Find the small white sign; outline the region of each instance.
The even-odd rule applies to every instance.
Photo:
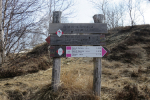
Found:
[[[58,55],[61,56],[64,52],[62,48],[59,48],[57,51]]]
[[[66,46],[66,57],[103,57],[107,52],[102,46]]]
[[[56,33],[59,37],[64,33],[59,29]]]

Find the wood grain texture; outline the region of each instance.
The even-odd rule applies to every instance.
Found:
[[[49,25],[49,33],[51,34],[56,33],[56,31],[60,29],[61,30],[62,30],[64,34],[68,34],[83,33],[107,33],[107,24],[99,23],[63,23],[59,24],[57,23],[53,23]]]
[[[55,93],[57,91],[60,85],[60,73],[61,63],[61,59],[59,58],[53,58],[53,62],[52,75],[52,89]],[[60,23],[61,21],[61,16],[62,12],[58,11],[54,11],[56,12],[53,12],[53,23]]]
[[[102,64],[101,59],[103,58],[93,58],[94,70],[94,75],[93,86],[93,90],[95,94],[95,95],[100,96],[101,88],[101,74],[102,70],[101,67],[102,69]]]
[[[102,68],[102,60],[101,62],[102,58],[98,57],[100,58],[93,58],[94,68],[93,84],[93,90],[96,96],[100,96],[101,88],[101,76],[102,70],[101,72]],[[96,14],[98,15],[94,15],[93,18],[95,23],[102,23],[104,19],[104,15],[100,14]]]
[[[55,93],[57,91],[60,85],[60,70],[61,66],[60,68],[61,62],[60,58],[53,58],[53,63],[52,76],[52,89]]]
[[[105,45],[105,35],[63,35],[60,37],[59,37],[56,35],[50,35],[50,39],[49,42],[50,40],[50,45],[73,45],[71,46],[78,45]]]

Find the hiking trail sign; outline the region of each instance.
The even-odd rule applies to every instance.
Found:
[[[57,35],[51,35],[45,40],[51,45],[73,45],[71,46],[78,45],[105,45],[105,35],[98,34],[94,35],[90,34],[91,35],[63,35],[60,37]]]
[[[84,33],[107,33],[107,24],[103,23],[53,23],[49,24],[49,34],[53,34],[57,32],[59,30],[60,30],[64,33],[62,34],[69,34]]]
[[[59,29],[56,33],[58,37],[62,36],[63,33],[62,30]]]
[[[101,46],[51,46],[50,49],[50,56],[53,57],[103,57],[107,52],[107,50],[106,50]]]
[[[63,14],[59,11],[55,11],[54,13],[53,11],[53,23],[50,23],[49,26],[49,34],[52,36],[49,36],[46,40],[50,45],[50,56],[53,57],[52,79],[52,90],[55,92],[59,89],[60,85],[60,77],[61,61],[60,57],[94,57],[93,60],[94,67],[93,80],[93,89],[94,93],[96,96],[100,96],[101,88],[101,71],[102,65],[101,60],[103,56],[107,55],[108,51],[107,49],[99,45],[103,45],[101,44],[105,43],[105,35],[103,34],[107,33],[107,24],[103,23],[104,19],[104,15],[100,14],[93,15],[94,23],[60,23],[61,21],[61,14]],[[93,46],[88,46],[90,45],[95,45]]]

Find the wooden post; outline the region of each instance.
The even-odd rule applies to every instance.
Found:
[[[55,93],[58,89],[60,84],[60,73],[61,63],[61,59],[59,58],[53,58],[53,62],[52,75],[52,89]],[[54,11],[56,12],[53,12],[53,23],[60,23],[61,21],[61,16],[62,12],[58,11]]]
[[[101,88],[101,78],[102,64],[101,58],[93,58],[94,67],[94,71],[93,84],[93,89],[94,93],[96,96],[100,96]],[[95,23],[103,23],[104,15],[100,14],[95,15],[93,16],[94,22]]]

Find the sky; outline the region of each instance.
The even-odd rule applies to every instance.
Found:
[[[76,20],[72,19],[70,20],[74,23],[89,23],[93,22],[93,18],[92,18],[96,13],[97,15],[98,10],[97,12],[96,9],[91,8],[94,7],[87,1],[89,0],[77,0],[77,5],[74,7],[76,7],[76,11],[77,13],[75,19]]]
[[[93,23],[93,18],[92,18],[94,15],[99,13],[98,10],[97,11],[94,7],[93,9],[93,5],[87,0],[76,0],[77,2],[75,7],[76,11],[76,17],[72,18],[69,18],[69,23]],[[144,10],[145,16],[144,14],[146,24],[150,24],[150,6],[149,9],[145,8],[147,9],[144,9]],[[114,0],[114,2],[116,2],[119,0]],[[144,4],[143,7],[145,6]],[[150,3],[148,4],[150,5]]]
[[[89,0],[75,0],[77,1],[76,5],[77,4],[75,7],[76,11],[76,17],[75,18],[71,18],[70,17],[69,22],[74,23],[89,23],[93,22],[93,18],[92,17],[96,14],[97,14],[98,11],[97,10],[92,8],[93,6],[87,1]]]

